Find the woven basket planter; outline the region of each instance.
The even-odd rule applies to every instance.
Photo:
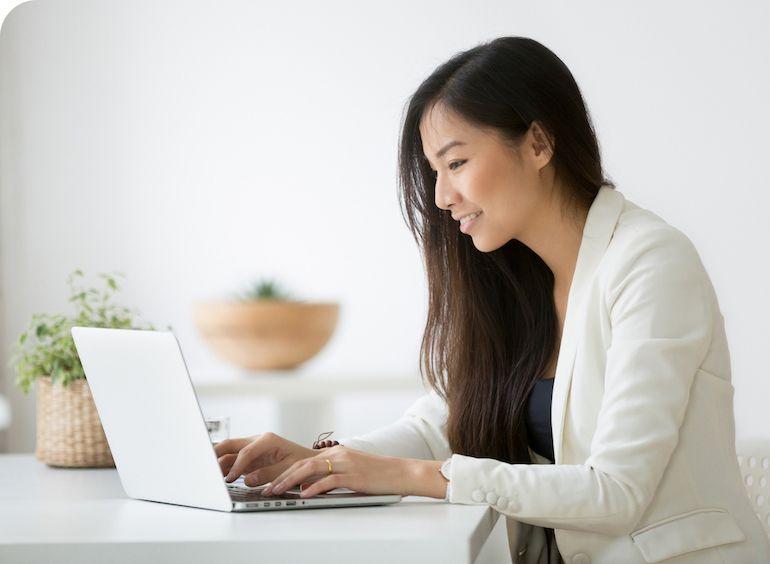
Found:
[[[41,461],[51,466],[64,467],[115,467],[114,461],[101,424],[87,381],[81,378],[72,381],[66,386],[52,383],[50,376],[41,376],[36,379],[36,457]]]

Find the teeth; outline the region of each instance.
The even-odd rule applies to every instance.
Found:
[[[474,213],[469,215],[465,217],[460,220],[460,224],[464,224],[478,216],[480,213],[479,211],[478,213]]]

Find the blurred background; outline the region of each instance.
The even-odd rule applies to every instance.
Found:
[[[607,172],[628,199],[651,210],[687,234],[698,249],[717,289],[731,347],[737,435],[768,436],[764,400],[770,393],[765,354],[770,300],[766,245],[770,239],[768,180],[763,165],[770,123],[768,66],[767,2],[482,2],[320,2],[38,0],[17,6],[4,21],[0,38],[0,423],[0,452],[32,452],[35,447],[35,393],[21,393],[9,364],[11,346],[35,313],[71,313],[66,276],[79,267],[92,282],[97,272],[125,272],[118,302],[141,311],[141,320],[174,328],[206,415],[230,415],[233,436],[276,430],[308,446],[320,432],[335,429],[332,439],[362,433],[395,420],[422,392],[417,362],[427,296],[420,256],[398,209],[395,163],[403,105],[422,79],[456,52],[501,35],[529,35],[552,49],[573,72],[592,114]],[[194,304],[222,298],[264,276],[275,277],[302,299],[340,303],[338,324],[323,349],[293,373],[259,374],[227,363],[214,352],[194,324]]]

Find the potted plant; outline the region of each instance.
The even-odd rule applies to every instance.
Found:
[[[242,368],[253,370],[291,369],[308,360],[320,352],[330,339],[337,325],[340,306],[334,302],[307,302],[291,298],[275,281],[262,279],[254,284],[246,291],[227,300],[195,303],[194,312],[194,322],[205,340],[221,358]]]
[[[137,328],[131,310],[111,303],[112,294],[120,289],[116,279],[122,273],[98,274],[104,281],[105,289],[101,292],[95,288],[76,287],[76,278],[84,276],[78,268],[67,277],[71,293],[69,301],[75,303],[75,316],[56,314],[34,314],[28,328],[20,334],[14,345],[11,364],[16,373],[16,383],[26,395],[32,385],[36,385],[36,457],[50,466],[73,467],[115,467],[114,462],[85,377],[70,331],[73,326],[148,329],[155,329],[152,325]]]

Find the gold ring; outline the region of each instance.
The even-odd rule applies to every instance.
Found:
[[[328,468],[328,474],[332,474],[333,473],[331,461],[328,458],[324,460],[327,462]]]

